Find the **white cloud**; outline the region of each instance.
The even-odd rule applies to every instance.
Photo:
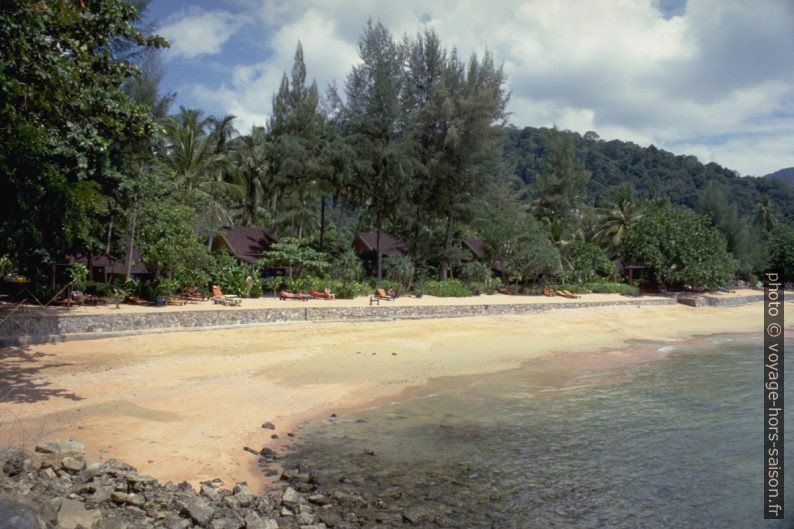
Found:
[[[188,59],[203,55],[220,53],[222,46],[239,28],[242,24],[242,19],[226,11],[219,10],[205,11],[197,7],[191,7],[166,19],[157,32],[169,39],[171,45],[165,56],[171,58],[182,57]]]
[[[519,126],[552,126],[578,131],[595,130],[605,139],[617,138],[671,149],[680,154],[694,153],[705,161],[716,161],[744,174],[761,174],[794,164],[794,152],[790,148],[790,119],[794,113],[794,5],[788,0],[749,2],[741,0],[689,0],[680,16],[662,15],[658,0],[602,0],[594,3],[571,0],[509,0],[498,2],[480,0],[380,2],[373,0],[244,0],[248,16],[261,26],[269,54],[262,62],[238,66],[219,88],[193,86],[191,93],[204,102],[238,115],[240,131],[266,119],[283,71],[289,72],[297,40],[303,43],[309,78],[316,78],[322,91],[332,79],[342,84],[356,58],[356,43],[368,17],[382,21],[396,37],[414,34],[425,25],[434,28],[448,47],[456,46],[463,57],[488,47],[509,75],[511,122]],[[184,50],[183,42],[194,41],[187,49],[219,50],[234,24],[224,22],[220,31],[189,38],[185,29],[177,31],[179,50]],[[216,21],[220,18],[207,12],[190,11],[179,20]]]

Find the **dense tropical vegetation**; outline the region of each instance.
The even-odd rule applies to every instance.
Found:
[[[71,278],[55,269],[67,254],[112,254],[125,258],[127,287],[139,294],[169,293],[188,285],[219,284],[230,293],[252,295],[284,285],[298,289],[330,286],[345,298],[370,290],[361,263],[350,249],[355,232],[375,231],[379,248],[384,232],[404,240],[409,256],[384,260],[376,250],[375,281],[397,290],[450,296],[494,291],[501,277],[521,289],[549,279],[597,289],[620,277],[619,263],[644,265],[667,287],[722,284],[733,276],[751,280],[767,265],[794,270],[794,189],[779,180],[742,177],[727,169],[656,149],[553,129],[516,128],[507,124],[508,93],[504,71],[489,51],[463,59],[455,49],[447,49],[431,29],[398,40],[380,23],[370,22],[363,29],[358,48],[360,59],[340,85],[321,92],[306,69],[302,47],[298,42],[292,69],[273,90],[271,120],[244,132],[235,129],[234,116],[208,116],[199,109],[169,109],[175,94],[160,93],[161,66],[156,54],[167,42],[140,29],[140,2],[70,2],[10,0],[0,9],[0,193],[6,198],[0,212],[0,263],[31,278],[40,294],[52,293]],[[240,263],[225,254],[210,255],[207,242],[224,225],[263,226],[281,240],[255,265]],[[149,284],[136,283],[130,272],[136,254],[154,276]],[[482,239],[487,256],[480,261],[462,248],[462,239]],[[286,268],[287,276],[261,281],[264,268]]]

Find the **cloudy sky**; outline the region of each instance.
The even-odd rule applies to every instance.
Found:
[[[445,45],[467,55],[490,48],[509,76],[511,123],[517,126],[554,126],[583,133],[593,129],[604,139],[623,139],[713,161],[747,175],[762,175],[794,164],[794,2],[790,0],[436,0],[371,1],[365,0],[152,0],[146,19],[172,43],[163,56],[166,73],[162,88],[178,92],[177,105],[201,108],[211,114],[235,114],[241,132],[266,121],[282,72],[290,70],[297,40],[303,43],[309,78],[315,78],[322,89],[335,79],[342,87],[347,73],[357,60],[357,41],[368,18],[381,21],[396,35],[414,34],[425,26],[434,28]]]

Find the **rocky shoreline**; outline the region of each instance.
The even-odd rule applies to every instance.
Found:
[[[179,529],[349,529],[369,527],[453,527],[443,513],[427,512],[423,509],[390,508],[382,499],[360,495],[344,478],[325,485],[304,463],[285,469],[276,483],[261,495],[253,494],[246,483],[236,483],[229,490],[221,480],[203,481],[197,491],[188,483],[159,483],[154,477],[139,474],[132,466],[116,460],[87,464],[85,460],[85,446],[75,440],[40,442],[32,453],[19,450],[6,450],[0,458],[0,529],[127,529],[150,528]],[[266,470],[279,456],[264,447],[258,454],[260,466]]]

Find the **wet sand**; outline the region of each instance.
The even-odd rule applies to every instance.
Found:
[[[28,444],[44,438],[77,437],[88,446],[88,460],[119,458],[162,480],[197,482],[218,477],[226,482],[245,481],[259,490],[267,483],[255,466],[255,457],[242,448],[278,447],[302,423],[363,407],[379,400],[391,399],[434,378],[483,374],[515,368],[530,360],[554,355],[555,363],[611,365],[649,359],[626,346],[637,340],[676,341],[699,335],[729,332],[759,332],[764,324],[761,302],[737,307],[638,306],[594,307],[527,315],[413,321],[271,325],[238,329],[165,333],[0,349],[0,443],[22,438]],[[259,427],[266,420],[276,424],[275,431]]]

